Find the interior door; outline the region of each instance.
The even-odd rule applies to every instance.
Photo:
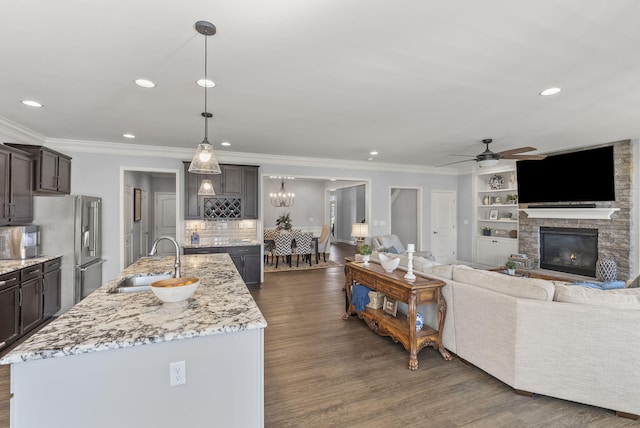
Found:
[[[161,236],[170,236],[176,239],[176,198],[175,193],[161,192],[155,193],[155,209],[154,240]],[[175,255],[175,248],[168,240],[163,240],[158,243],[157,250],[157,255]]]
[[[455,262],[456,256],[456,232],[455,228],[456,212],[456,205],[455,192],[449,191],[434,191],[431,195],[431,251],[438,262],[444,264],[450,264]]]
[[[148,191],[143,189],[141,192],[141,209],[140,232],[140,252],[139,257],[142,257],[148,255],[150,249],[149,242],[149,228]]]
[[[133,251],[132,247],[133,231],[133,193],[132,186],[126,185],[124,195],[125,200],[123,201],[124,211],[124,249],[123,247],[124,255],[124,267],[126,267],[133,263]]]

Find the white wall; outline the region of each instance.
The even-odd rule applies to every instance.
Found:
[[[264,178],[264,189],[262,198],[264,211],[262,216],[264,228],[274,228],[276,219],[282,214],[289,213],[292,220],[292,224],[294,228],[315,228],[320,230],[325,220],[325,206],[324,202],[325,194],[325,184],[323,181],[313,180],[297,179],[285,181],[285,190],[295,193],[295,201],[293,206],[288,208],[282,207],[275,208],[271,204],[269,194],[278,192],[281,184],[280,180]]]

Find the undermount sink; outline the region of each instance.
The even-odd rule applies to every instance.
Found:
[[[150,290],[150,284],[154,282],[174,277],[173,274],[162,273],[164,274],[143,274],[130,276],[125,278],[119,282],[113,292],[118,293],[137,292]]]

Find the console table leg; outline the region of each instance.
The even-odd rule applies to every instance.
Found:
[[[418,368],[418,364],[417,355],[412,353],[410,356],[410,358],[408,364],[408,368],[411,370],[417,370]]]

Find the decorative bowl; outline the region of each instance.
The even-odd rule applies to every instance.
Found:
[[[200,283],[198,278],[192,278],[171,278],[158,281],[151,283],[151,289],[157,298],[166,303],[171,303],[184,301],[193,295]]]
[[[398,266],[400,262],[400,258],[398,257],[395,258],[389,257],[381,253],[380,252],[379,257],[380,263],[385,271],[388,272],[393,272]]]

